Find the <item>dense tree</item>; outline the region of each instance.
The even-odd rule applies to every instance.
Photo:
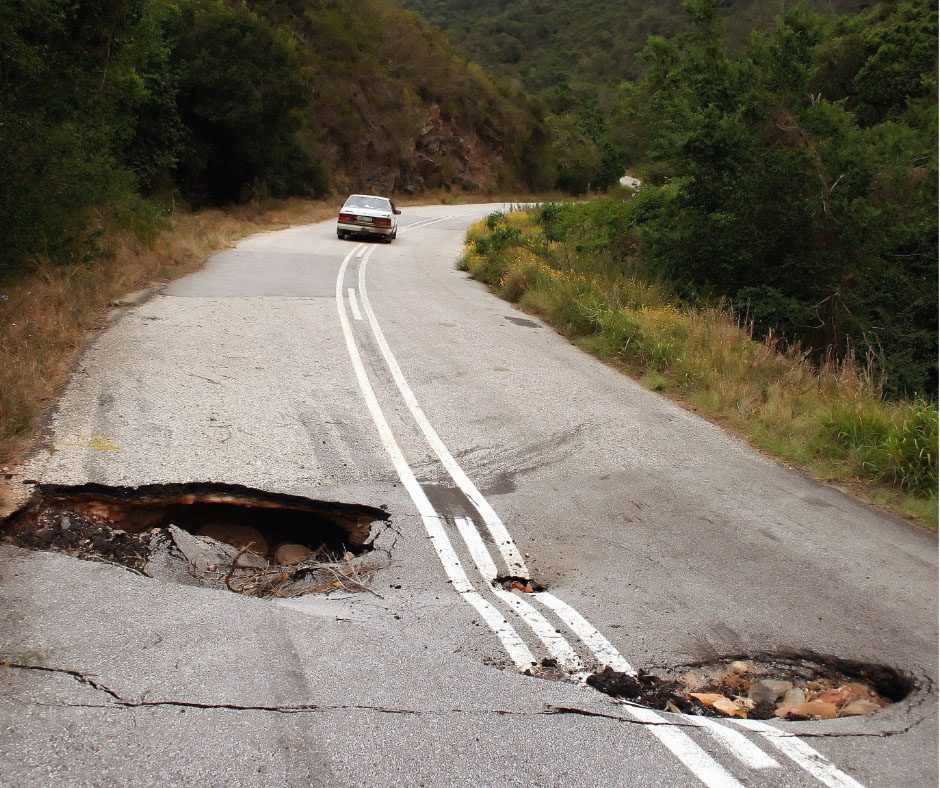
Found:
[[[726,295],[764,331],[774,330],[822,355],[839,357],[854,350],[875,355],[892,394],[934,392],[936,385],[936,159],[935,62],[922,56],[919,40],[936,39],[936,11],[925,2],[909,3],[837,24],[798,8],[785,13],[771,32],[755,36],[745,52],[732,56],[719,41],[715,0],[689,2],[694,28],[672,40],[652,38],[644,56],[650,65],[641,83],[625,88],[619,112],[638,161],[646,161],[647,178],[654,185],[632,206],[646,261],[665,271],[687,296]],[[869,76],[887,60],[900,66],[887,70],[900,76],[887,100],[873,100]],[[892,43],[912,29],[920,31],[904,59]],[[864,47],[834,46],[833,32],[860,39]],[[849,53],[855,73],[847,78],[833,52]],[[847,94],[824,95],[819,87],[832,87],[838,72]]]
[[[293,40],[244,6],[229,4],[220,0],[196,0],[180,14],[176,27],[172,58],[178,78],[178,107],[187,131],[177,178],[185,194],[197,202],[224,203],[254,198],[321,193],[328,187],[324,165],[317,149],[304,131],[309,119],[305,111],[310,99]]]
[[[94,256],[103,225],[114,218],[153,228],[158,205],[179,193],[193,206],[276,196],[318,194],[330,187],[413,191],[425,187],[554,186],[549,136],[538,105],[517,90],[496,86],[480,68],[456,56],[438,31],[389,0],[335,0],[329,3],[286,0],[0,0],[0,277],[11,275],[38,259],[65,260]]]

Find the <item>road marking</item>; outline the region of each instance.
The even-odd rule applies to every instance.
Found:
[[[473,483],[461,469],[423,413],[389,346],[369,301],[365,279],[370,253],[361,262],[359,272],[359,290],[362,306],[382,355],[408,408],[432,449],[465,496],[480,514],[511,572],[528,579],[529,574],[515,544],[501,520]],[[623,707],[630,716],[647,724],[647,729],[709,788],[744,788],[741,784],[684,731],[651,709],[624,703]],[[859,783],[840,770],[803,742],[766,725],[750,720],[734,720],[738,724],[756,731],[803,769],[831,788],[864,788]],[[536,592],[533,596],[552,611],[581,639],[601,663],[621,672],[636,675],[636,671],[610,642],[575,609],[549,592]],[[702,727],[723,744],[741,761],[756,769],[779,767],[777,762],[744,737],[716,723],[705,723]],[[474,560],[484,577],[496,575],[496,567],[472,520],[463,517],[457,524]],[[398,448],[390,429],[382,416],[385,429],[408,475],[427,506],[431,506]],[[447,546],[464,579],[470,584],[448,539]],[[358,360],[358,352],[351,334],[347,334],[347,345]],[[337,302],[342,306],[341,285],[337,282]],[[362,373],[373,399],[374,395],[363,368]],[[450,567],[447,559],[439,552],[446,571]],[[340,281],[345,273],[348,257],[340,270]],[[519,636],[506,621],[501,619],[514,636]],[[417,506],[418,501],[411,489],[405,484]],[[502,598],[497,587],[490,585],[494,593]],[[349,330],[348,320],[344,320],[344,333]],[[434,522],[440,528],[438,517]],[[377,400],[375,406],[380,417]]]
[[[422,227],[459,217],[462,214],[455,214],[447,215],[447,216],[429,219],[421,220],[405,226],[400,229],[405,229]]]
[[[463,472],[426,418],[389,347],[369,301],[364,278],[369,256],[361,262],[359,273],[359,291],[364,311],[379,347],[399,390],[428,442],[463,493],[482,516],[509,566],[513,567],[512,558],[518,551],[505,526],[476,487]],[[709,788],[744,788],[718,762],[697,745],[691,737],[679,728],[670,725],[652,711],[625,706],[630,715],[641,721],[656,722],[648,728],[679,760]],[[605,638],[575,610],[552,594],[541,592],[534,596],[558,615],[585,643],[602,663],[631,674],[636,672],[610,642]],[[469,538],[468,548],[482,570],[495,577],[496,568],[472,522],[465,517],[458,526],[465,539]],[[516,574],[528,578],[524,563],[519,555]]]
[[[359,270],[359,292],[363,309],[377,343],[395,382],[408,408],[430,446],[461,491],[479,513],[506,563],[510,574],[528,579],[530,575],[522,557],[501,519],[455,460],[423,413],[388,344],[369,301],[365,280],[368,258],[362,261]]]
[[[548,592],[543,591],[534,593],[535,598],[558,615],[561,620],[566,624],[591,651],[601,665],[609,666],[614,670],[631,675],[636,675],[637,671],[633,667],[607,639],[576,610],[558,597]]]
[[[516,545],[502,521],[485,498],[459,465],[426,417],[406,379],[387,341],[371,305],[366,284],[368,256],[360,264],[358,286],[363,310],[383,357],[408,408],[432,449],[461,491],[482,517],[511,574],[528,579],[530,574]],[[591,651],[602,665],[608,665],[615,670],[635,675],[636,671],[611,643],[574,609],[550,593],[540,592],[534,597],[558,615],[563,621]]]
[[[863,788],[862,784],[838,768],[818,752],[794,735],[756,720],[744,719],[736,719],[733,723],[756,732],[785,755],[829,788]]]
[[[344,259],[337,277],[335,295],[340,322],[353,369],[368,409],[384,446],[401,481],[418,510],[428,535],[450,582],[463,599],[475,609],[501,642],[507,653],[521,672],[530,669],[537,661],[527,646],[502,614],[476,591],[466,574],[454,549],[441,524],[442,518],[435,510],[417,481],[401,451],[377,400],[360,355],[346,311],[342,290],[344,277],[350,261],[364,246],[353,250]],[[375,248],[373,246],[363,259],[364,265]]]
[[[498,575],[496,567],[478,531],[470,518],[462,517],[454,519],[459,531],[482,577],[490,586],[493,593],[513,610],[526,623],[563,669],[579,672],[584,670],[584,664],[568,642],[542,614],[521,596],[493,583]]]
[[[780,764],[741,733],[710,717],[700,717],[692,715],[681,715],[683,720],[701,727],[714,738],[726,746],[739,760],[750,768],[758,770],[762,769],[781,768]]]
[[[622,704],[624,710],[637,720],[647,724],[647,729],[655,736],[691,771],[709,788],[743,788],[742,784],[738,781],[700,747],[683,731],[662,718],[652,709],[630,705]]]
[[[360,321],[363,319],[359,307],[354,288],[348,288],[348,295],[352,314],[355,320]]]

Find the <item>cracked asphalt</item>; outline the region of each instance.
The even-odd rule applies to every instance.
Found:
[[[126,485],[212,481],[387,508],[392,518],[383,540],[394,562],[373,579],[373,594],[344,592],[274,602],[156,581],[114,566],[0,544],[0,784],[13,786],[144,785],[540,785],[553,786],[746,785],[931,786],[937,784],[937,538],[765,459],[728,434],[595,361],[453,268],[466,225],[493,206],[433,206],[406,209],[396,243],[369,246],[367,296],[423,414],[509,530],[536,580],[578,611],[634,666],[670,664],[774,650],[802,650],[891,665],[913,676],[918,686],[909,698],[869,718],[777,725],[833,768],[815,771],[756,733],[746,735],[778,764],[754,769],[719,740],[674,714],[654,724],[682,732],[709,761],[698,773],[655,735],[616,701],[578,684],[520,675],[496,635],[447,580],[438,551],[367,410],[337,311],[337,272],[357,243],[339,241],[330,222],[255,236],[212,258],[205,269],[120,312],[84,352],[37,448],[16,480]],[[368,326],[344,296],[364,263],[354,255],[341,289],[365,373],[401,453],[447,529],[480,594],[488,594],[453,523],[473,512],[412,418]],[[538,657],[545,649],[507,609],[503,611]],[[559,624],[584,659],[591,653]]]

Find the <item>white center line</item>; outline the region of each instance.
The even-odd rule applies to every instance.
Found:
[[[359,266],[359,292],[363,309],[384,359],[407,406],[430,446],[461,491],[480,514],[507,565],[510,574],[526,578],[530,576],[522,556],[501,520],[484,497],[455,460],[424,414],[402,372],[387,342],[369,301],[365,280],[368,257]]]
[[[462,517],[455,520],[458,529],[483,579],[489,583],[494,594],[512,609],[527,624],[555,658],[563,669],[575,672],[583,671],[584,665],[569,643],[544,616],[522,597],[492,582],[497,578],[497,569],[477,529],[469,518]]]
[[[449,539],[441,524],[441,517],[435,510],[417,481],[402,452],[381,409],[362,361],[348,318],[342,292],[343,282],[349,262],[361,247],[349,253],[343,261],[337,276],[335,294],[338,313],[347,348],[357,381],[382,442],[403,485],[415,504],[432,544],[453,587],[478,613],[500,640],[507,653],[521,672],[532,668],[536,661],[530,650],[502,614],[473,588]],[[366,254],[365,261],[372,253],[374,247]]]
[[[518,568],[516,574],[528,578],[528,573],[516,546],[502,522],[476,487],[463,472],[424,415],[386,340],[369,301],[365,280],[368,255],[359,266],[359,291],[363,308],[377,343],[401,394],[428,442],[463,493],[480,513],[510,568]],[[694,774],[709,788],[744,788],[739,782],[685,732],[649,709],[625,706],[629,715],[648,724],[648,729]],[[601,663],[631,674],[636,672],[609,641],[605,638],[579,613],[552,594],[542,592],[533,595],[551,609],[573,630],[592,651]],[[495,573],[495,567],[472,522],[466,517],[457,523],[465,539],[469,538],[468,547],[486,576]],[[513,607],[532,626],[517,605]],[[513,555],[518,555],[518,563],[513,563]],[[419,485],[420,496],[427,500]],[[402,457],[408,475],[410,470]],[[469,535],[472,529],[476,536]]]
[[[348,295],[352,314],[355,320],[360,321],[363,319],[361,314],[356,296],[355,288],[348,288]]]
[[[862,784],[835,766],[814,749],[792,734],[756,720],[744,719],[734,719],[735,724],[758,733],[781,752],[829,788],[863,788]]]
[[[468,602],[477,608],[522,670],[526,661],[513,653],[511,644],[517,643],[531,658],[531,653],[511,626],[494,607],[473,590],[437,515],[404,459],[380,410],[370,385],[349,328],[341,296],[341,281],[351,255],[344,261],[337,284],[337,299],[348,347],[370,410],[402,480],[415,502],[451,581]],[[370,304],[365,284],[365,272],[371,252],[362,259],[359,274],[359,290],[362,306],[380,350],[405,402],[429,444],[464,494],[482,516],[510,570],[522,577],[529,576],[516,546],[502,522],[476,487],[459,466],[425,416],[392,353]],[[703,749],[684,731],[652,709],[624,703],[625,711],[636,720],[645,723],[648,730],[709,788],[742,788],[741,783]],[[737,724],[755,732],[829,788],[863,788],[860,784],[798,738],[765,724],[751,720],[733,720]],[[635,676],[636,671],[607,639],[602,635],[575,609],[549,592],[537,592],[532,596],[555,613],[588,647],[600,663]],[[698,724],[730,750],[740,761],[755,770],[779,767],[778,763],[745,737],[717,722],[693,720],[691,724]],[[457,525],[482,576],[487,580],[497,576],[497,569],[472,520],[461,517]],[[544,640],[539,624],[533,624],[530,612],[545,621],[526,601],[491,584],[492,592],[521,615],[554,654],[571,646],[559,634],[559,641]]]
[[[742,734],[713,718],[690,715],[683,715],[682,720],[701,727],[716,739],[728,747],[731,752],[750,768],[758,770],[763,769],[780,768],[780,764],[773,758],[758,747]]]

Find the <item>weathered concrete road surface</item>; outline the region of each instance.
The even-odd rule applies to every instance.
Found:
[[[254,236],[120,317],[85,353],[24,477],[58,483],[228,482],[327,500],[386,506],[393,517],[379,541],[392,552],[393,566],[374,577],[373,590],[273,602],[161,582],[109,565],[0,545],[0,738],[0,783],[7,786],[154,785],[831,786],[931,786],[937,784],[937,539],[779,466],[727,434],[600,364],[454,269],[464,228],[494,206],[407,208],[394,245],[339,241],[330,223]],[[916,677],[918,688],[905,700],[868,718],[777,724],[757,730],[726,722],[700,728],[688,717],[631,708],[580,684],[522,675],[525,660],[552,657],[585,669],[673,664],[773,650],[810,651],[894,666]],[[533,576],[549,590],[541,595],[499,594],[487,580],[495,573]]]

